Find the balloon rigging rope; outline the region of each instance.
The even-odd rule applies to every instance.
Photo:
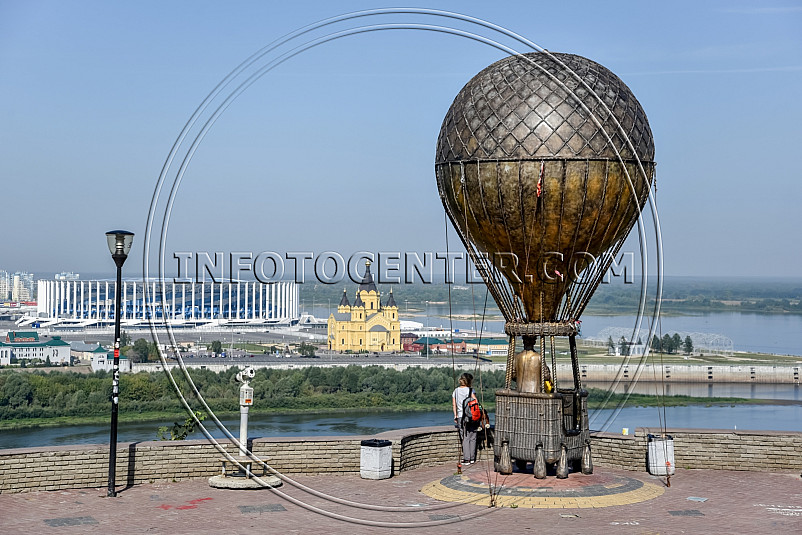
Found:
[[[593,281],[599,276],[599,272],[604,266],[598,264],[592,268],[591,276],[589,278],[589,283],[584,287],[576,289],[577,293],[574,300],[575,311],[574,316],[578,318],[589,299],[587,293],[593,285]],[[609,163],[605,163],[605,178],[603,182],[602,192],[601,196],[600,207],[604,205],[604,202],[607,196],[607,188],[609,180]],[[588,249],[598,226],[599,216],[593,222],[593,227],[588,237],[588,239],[584,248]],[[589,174],[590,162],[586,162],[586,169]],[[604,262],[600,264],[606,264]]]
[[[475,372],[479,380],[479,388],[480,404],[484,406],[483,380],[479,363],[479,352],[481,345],[487,307],[487,300],[490,286],[486,285],[486,292],[481,324],[483,328],[478,332],[479,336],[476,354]],[[449,307],[449,317],[451,336],[452,376],[456,376],[454,346],[454,338],[451,284],[448,285]],[[463,196],[463,211],[465,219],[464,225],[465,233],[469,243],[472,243],[470,239],[470,231],[468,225],[468,220],[467,191],[465,182],[464,168],[461,176],[461,180]],[[466,283],[471,284],[471,295],[472,311],[474,323],[474,331],[476,334],[477,329],[476,320],[476,307],[474,290],[471,282],[466,279]],[[449,259],[448,221],[444,217],[444,222],[446,242],[446,255]],[[485,449],[487,446],[487,433],[485,431],[482,438]]]
[[[516,297],[516,293],[514,289],[510,287],[507,291],[510,293],[510,297],[514,308],[513,313],[515,318],[518,319],[525,317],[521,306],[520,296]],[[496,160],[496,178],[499,206],[505,206],[502,190],[500,167],[500,162]],[[501,213],[510,252],[513,253],[512,236],[505,211],[503,209]],[[477,160],[477,171],[480,165]]]
[[[488,290],[486,289],[483,308],[481,325],[480,329],[478,333],[479,334],[477,347],[476,354],[476,367],[479,373],[480,383],[480,390],[481,402],[483,406],[484,404],[483,385],[482,381],[481,368],[479,365],[479,352],[481,348],[482,341],[485,324],[485,320],[487,309],[488,296],[489,294]],[[492,356],[492,350],[491,353]]]
[[[582,293],[577,311],[580,313],[587,305],[600,282],[603,275],[612,263],[612,261],[625,240],[626,236],[622,236],[609,250],[604,261],[600,263],[600,267],[596,272],[595,282],[588,284]],[[621,208],[622,198],[628,196],[628,192],[625,188],[626,184],[622,180],[621,190],[617,193],[614,207],[611,214],[617,214]],[[613,236],[617,235],[622,228],[630,227],[634,224],[635,218],[633,217],[627,218],[621,217],[618,224],[614,229]],[[614,218],[610,217],[601,237],[602,241],[608,236],[613,225]],[[610,172],[610,164],[608,160],[605,165],[605,185],[609,182]],[[638,213],[636,209],[635,216]]]
[[[524,209],[524,203],[523,196],[524,198],[522,175],[522,162],[518,162],[518,177],[519,197],[519,201],[521,209],[522,228],[524,243],[526,244],[525,251],[525,266],[523,271],[524,275],[529,274],[529,265],[531,249],[531,240],[527,238],[527,228],[526,213]]]
[[[475,373],[477,374],[479,381],[479,391],[480,403],[483,408],[485,404],[484,401],[483,378],[479,355],[481,347],[486,315],[488,295],[489,293],[487,289],[486,290],[482,315],[481,327],[477,332],[476,319],[476,305],[473,287],[471,285],[471,293],[473,310],[474,324],[474,332],[478,334],[478,340],[475,358]],[[482,442],[484,449],[488,449],[488,434],[486,429],[482,434]],[[484,425],[484,420],[481,424]]]
[[[487,304],[489,292],[486,285],[486,289],[482,314],[481,328],[477,330],[477,320],[475,296],[473,285],[471,281],[467,281],[471,287],[471,295],[472,311],[474,323],[474,333],[478,335],[478,340],[475,358],[475,371],[479,380],[479,387],[480,403],[484,408],[484,400],[483,379],[479,355],[481,347],[487,309]],[[487,449],[488,443],[488,438],[486,430],[482,435],[483,448]],[[466,214],[466,230],[467,228],[467,212]]]
[[[512,318],[514,314],[514,307],[508,285],[500,273],[486,255],[480,254],[468,238],[470,234],[466,219],[465,228],[462,227],[452,213],[451,209],[445,197],[443,197],[445,209],[455,229],[474,263],[481,273],[482,277],[499,307],[505,318]],[[465,184],[465,162],[459,162],[461,183]],[[437,173],[439,184],[441,191],[443,179],[441,174],[444,167],[440,166]],[[477,177],[480,188],[480,195],[482,195],[481,178],[481,172],[477,161]],[[483,195],[482,202],[485,212],[487,212]],[[453,175],[450,165],[448,167],[449,175]],[[467,200],[467,191],[463,190],[463,194]]]
[[[526,245],[526,271],[528,271],[528,264],[531,252],[534,236],[537,234],[536,229],[538,218],[541,215],[544,189],[541,189],[541,194],[537,196],[534,213],[532,214],[531,225],[528,242]],[[545,176],[545,161],[541,159],[538,174],[538,183],[543,187],[543,180]],[[541,237],[540,260],[542,260],[542,239]],[[533,318],[525,318],[531,322]]]
[[[661,433],[664,458],[668,462],[667,423],[665,393],[665,378],[664,353],[662,339],[662,324],[661,319],[658,315],[657,321],[658,329],[658,343],[660,359],[661,376],[660,379],[660,389],[662,393],[659,391],[657,385],[655,385],[655,395],[658,401],[657,409],[659,426]],[[666,464],[666,485],[670,486],[669,464]],[[654,364],[652,368],[653,375],[653,379],[656,379],[656,372]],[[646,345],[651,345],[651,339]]]
[[[489,290],[486,284],[486,292],[484,306],[482,314],[482,330],[478,331],[479,337],[476,352],[476,361],[474,370],[479,379],[480,402],[483,406],[484,399],[483,390],[483,382],[481,372],[481,368],[479,365],[479,352],[481,345],[487,307],[487,302]],[[465,234],[468,239],[469,243],[473,243],[470,239],[470,230],[468,224],[468,203],[466,182],[464,172],[461,176],[461,182],[463,194],[463,211],[465,219],[464,224]],[[474,325],[474,332],[477,333],[475,293],[472,282],[466,279],[466,283],[470,284],[471,288],[471,296],[472,310]],[[449,311],[451,320],[451,293],[449,288]],[[452,363],[454,352],[454,344],[452,340]],[[479,169],[477,165],[477,176],[478,178]],[[448,229],[446,224],[446,239]],[[453,341],[453,324],[452,326],[452,339]],[[448,249],[448,239],[446,245]]]
[[[536,202],[537,210],[535,221],[536,222],[538,215],[541,223],[541,228],[539,250],[539,259],[542,261],[544,254],[546,230],[545,217],[545,201],[547,193],[545,175],[546,177],[544,162],[541,173],[542,186],[541,195]],[[540,308],[539,310],[540,316],[539,320],[542,324],[545,320],[543,312],[543,303],[544,295],[542,290],[539,295],[540,299]],[[545,358],[544,353],[541,353],[541,359]],[[541,386],[543,386],[543,381],[541,381]],[[545,360],[542,364],[545,365]]]
[[[605,406],[613,395],[613,390],[622,382],[625,365],[629,364],[632,356],[626,355],[622,365],[617,372],[610,389],[602,402],[602,406]],[[617,241],[619,242],[611,247],[604,262],[600,263],[599,269],[603,271],[599,275],[607,270],[625,242],[625,237]],[[582,306],[577,311],[581,312],[590,300],[593,293],[601,281],[601,276],[599,276],[598,281],[594,284],[584,289]],[[605,428],[613,421],[620,411],[620,407],[626,402],[630,394],[630,389],[624,393],[625,399],[619,403],[619,407],[612,414],[608,416],[605,422],[601,427]],[[629,219],[630,229],[638,215],[637,209]],[[637,382],[637,373],[626,382],[631,386]],[[645,351],[640,360],[641,364],[645,362],[646,356]],[[609,178],[609,162],[607,165],[606,174]],[[605,180],[605,195],[606,193],[606,186],[607,180]],[[643,182],[648,185],[648,179]],[[636,336],[633,330],[633,339]],[[627,219],[622,217],[622,221]]]
[[[660,338],[660,358],[661,380],[661,394],[658,398],[658,416],[661,428],[661,432],[663,439],[663,445],[664,459],[668,460],[667,424],[666,403],[666,392],[664,356],[662,345],[662,328],[661,313],[657,315],[658,331]],[[666,485],[670,487],[670,479],[669,468],[667,464],[666,469]],[[654,186],[655,190],[654,194],[656,203],[657,190],[656,179],[656,173],[654,179]],[[662,417],[660,417],[660,412],[662,408]]]
[[[596,282],[588,285],[583,293],[577,310],[581,312],[587,304],[592,296],[593,292],[598,285],[607,267],[611,264],[611,260],[617,252],[617,248],[623,244],[624,239],[619,239],[615,252],[607,257],[606,261],[602,263],[605,269],[595,273],[600,276]],[[616,215],[619,211],[620,207],[625,191],[619,191],[615,197],[615,205],[611,213]],[[611,216],[608,220],[604,230],[601,236],[601,242],[603,242],[610,232],[613,222],[615,218]],[[610,164],[608,160],[605,165],[605,184],[609,182],[610,178]],[[626,218],[620,218],[619,224],[615,230],[619,231]],[[625,184],[622,180],[621,190],[625,188]],[[615,237],[616,232],[612,233]]]
[[[558,249],[562,249],[563,219],[564,219],[565,205],[566,176],[567,170],[567,162],[562,162],[561,184],[559,193],[560,195],[560,201],[559,220],[557,231],[557,239]],[[569,275],[565,265],[562,270],[566,272],[559,275],[560,279],[559,284],[561,288],[565,288],[564,281],[563,279]],[[555,315],[554,319],[568,319],[566,318],[561,318]],[[555,314],[559,312],[559,308],[554,311]]]
[[[454,351],[453,323],[452,304],[451,285],[448,280],[448,264],[446,267],[446,283],[448,290],[449,314],[450,334],[452,365],[452,382],[455,390],[457,388],[456,373],[456,369]],[[449,257],[448,223],[447,214],[444,213],[444,226],[445,234],[446,256],[448,262]],[[427,340],[426,347],[429,348],[429,332],[427,332]],[[454,275],[452,272],[452,278]]]
[[[571,246],[571,255],[573,256],[576,251],[576,246],[585,212],[585,208],[587,203],[587,188],[589,177],[589,162],[586,158],[585,165],[583,195],[581,209],[574,233]],[[569,293],[564,302],[564,307],[561,316],[566,319],[570,320],[574,320],[578,318],[578,314],[574,315],[571,306],[572,302],[576,303],[575,296],[582,284],[572,284],[569,289]],[[571,272],[569,265],[569,273],[578,277],[579,273],[576,270],[576,264]]]
[[[550,336],[550,345],[552,366],[551,375],[551,379],[553,390],[555,393],[558,387],[557,374],[556,356],[555,347],[555,341],[554,336]]]
[[[496,293],[504,299],[506,309],[505,318],[511,319],[516,316],[514,294],[505,278],[497,269],[492,259],[484,259],[489,265],[489,269],[492,276],[490,283],[492,287],[497,289]],[[464,201],[467,205],[467,186],[463,167],[461,175]],[[477,161],[477,183],[481,186],[482,182],[481,177],[481,166],[479,161]],[[466,235],[470,238],[470,232],[467,225],[467,217],[466,215],[465,228]],[[511,250],[512,246],[508,233],[508,241]],[[497,181],[498,179],[498,163],[497,165]],[[499,188],[499,202],[501,202],[500,193]],[[506,228],[506,217],[504,220]],[[468,243],[472,243],[469,238]]]

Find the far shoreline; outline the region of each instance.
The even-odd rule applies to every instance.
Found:
[[[639,394],[631,394],[625,404],[629,407],[699,406],[768,405],[778,405],[785,406],[802,405],[802,401],[781,399],[757,399],[730,397],[697,397],[682,395],[662,397],[664,404],[654,396]],[[380,406],[372,407],[334,408],[322,410],[317,407],[291,409],[287,408],[275,409],[266,408],[258,409],[251,408],[250,415],[255,416],[268,414],[283,416],[297,414],[342,414],[361,413],[425,412],[448,411],[452,409],[449,403],[440,405]],[[99,425],[108,423],[109,415],[93,415],[95,416],[75,417],[34,418],[27,419],[0,421],[0,431],[15,431],[30,429],[86,425]],[[119,423],[132,422],[146,423],[150,422],[159,423],[184,420],[188,416],[186,412],[173,412],[125,413],[123,407],[119,414]],[[219,420],[239,417],[239,412],[235,411],[214,412]],[[623,394],[614,394],[606,404],[605,410],[622,398]],[[599,409],[600,402],[597,398],[589,402],[589,410]],[[495,408],[495,403],[485,403],[485,408],[493,414]],[[206,422],[210,421],[207,416]]]

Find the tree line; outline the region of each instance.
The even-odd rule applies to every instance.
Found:
[[[653,352],[660,352],[668,354],[676,354],[680,352],[686,355],[693,354],[694,346],[692,338],[688,335],[683,340],[677,332],[672,335],[665,334],[662,338],[656,335],[653,336],[650,343],[650,350]],[[618,354],[625,356],[629,356],[632,351],[632,344],[623,335],[618,341],[617,345],[610,335],[607,342],[608,349],[614,353],[618,348]],[[641,345],[642,341],[639,337],[635,345]]]
[[[124,331],[121,332],[121,353],[132,361],[137,363],[144,362],[156,362],[160,361],[158,348],[156,344],[144,338],[139,338],[132,342],[131,337]],[[317,346],[303,342],[296,349],[301,356],[314,357],[317,350]],[[221,355],[224,351],[223,343],[219,340],[214,340],[206,346],[206,349],[217,356]],[[264,346],[260,351],[264,354],[272,354],[277,352],[277,345]],[[184,350],[180,343],[178,345],[179,350]],[[235,347],[242,345],[235,343]]]
[[[311,366],[292,370],[261,368],[251,384],[254,388],[254,410],[287,409],[367,408],[371,407],[426,408],[449,406],[456,378],[450,367],[429,369],[411,368],[402,371],[376,366],[321,367]],[[108,413],[111,391],[111,375],[104,371],[87,374],[37,371],[26,373],[12,372],[0,373],[0,420],[70,416],[104,415]],[[120,411],[132,413],[163,412],[177,413],[183,409],[165,373],[120,374]],[[232,368],[218,373],[200,369],[190,369],[189,376],[213,411],[239,411],[239,387],[234,378],[238,369]],[[482,372],[474,381],[474,388],[484,403],[495,403],[494,390],[504,385],[504,372]],[[190,387],[178,371],[172,374],[191,405],[198,407],[198,401],[192,398]]]
[[[694,345],[691,337],[688,334],[683,340],[677,332],[672,335],[666,334],[661,338],[655,335],[652,338],[650,346],[652,351],[662,352],[669,354],[676,354],[681,351],[686,355],[691,355],[694,349]]]
[[[374,408],[407,410],[414,409],[449,409],[457,375],[448,367],[428,369],[410,368],[402,371],[376,366],[363,367],[353,366],[325,368],[313,366],[288,370],[262,368],[258,370],[253,381],[255,403],[251,410],[258,412],[310,409],[316,410]],[[23,373],[14,371],[0,373],[0,421],[65,417],[105,417],[109,414],[112,375],[104,371],[88,374],[51,372],[41,371]],[[122,374],[120,381],[120,410],[122,414],[141,414],[148,419],[163,419],[184,412],[166,373],[141,373]],[[239,411],[239,384],[235,381],[236,367],[219,373],[198,369],[189,370],[190,377],[209,406],[216,413]],[[499,370],[476,375],[473,385],[480,402],[491,410],[495,404],[495,390],[504,386],[504,371]],[[163,438],[180,438],[190,432],[191,420],[187,419],[183,424],[178,422],[171,428],[161,427],[158,434]],[[203,409],[184,379],[176,372],[173,376],[193,409]],[[590,388],[588,401],[591,408],[598,406],[607,395],[604,390]],[[652,396],[633,395],[628,399],[631,405],[654,405],[658,400]],[[684,404],[695,401],[686,395],[661,399],[664,404]],[[730,398],[704,398],[705,402],[720,400],[728,402],[741,401]],[[614,394],[608,402],[615,403],[623,399],[621,394]]]

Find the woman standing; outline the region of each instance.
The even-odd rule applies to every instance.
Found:
[[[474,464],[476,457],[476,452],[477,424],[463,417],[463,410],[466,400],[471,399],[477,399],[471,387],[473,378],[472,374],[468,373],[463,373],[459,378],[459,385],[454,391],[452,395],[452,405],[455,423],[459,429],[462,442],[463,464]]]

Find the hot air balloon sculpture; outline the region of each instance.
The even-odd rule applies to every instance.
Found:
[[[556,463],[556,477],[568,477],[569,465],[592,474],[586,392],[582,387],[576,345],[580,315],[626,239],[648,197],[654,174],[654,143],[646,115],[628,87],[608,69],[583,57],[569,54],[540,52],[507,57],[482,70],[460,90],[443,121],[437,144],[435,168],[439,192],[447,214],[506,321],[504,330],[510,339],[504,388],[496,391],[495,469],[510,474],[514,460],[520,470],[532,461],[535,478],[547,477],[547,464]],[[554,337],[568,337],[573,376],[570,386],[561,384],[556,374]],[[523,351],[515,354],[516,336],[522,339]],[[551,354],[550,366],[546,359],[547,341]]]

